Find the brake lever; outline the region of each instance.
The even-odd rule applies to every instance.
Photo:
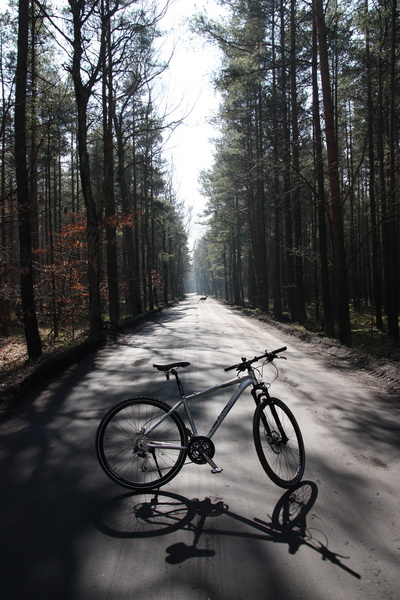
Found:
[[[270,354],[268,362],[272,363],[274,360],[278,359],[282,359],[287,360],[287,357],[283,356],[279,356],[276,354]]]

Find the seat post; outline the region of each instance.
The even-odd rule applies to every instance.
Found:
[[[174,375],[175,377],[178,388],[182,398],[183,396],[184,398],[184,390],[180,379],[178,374],[177,370],[173,369],[171,369],[170,373]]]

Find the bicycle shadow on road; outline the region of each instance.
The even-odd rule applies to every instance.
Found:
[[[318,493],[318,487],[313,481],[305,481],[285,492],[277,503],[270,518],[272,522],[267,522],[256,517],[252,520],[230,511],[229,506],[220,499],[189,499],[180,495],[164,491],[130,492],[111,499],[102,508],[95,522],[96,527],[107,535],[120,538],[141,538],[166,535],[178,530],[191,531],[194,537],[191,546],[181,541],[166,548],[166,563],[178,564],[195,557],[213,557],[215,553],[214,549],[200,547],[202,535],[233,536],[288,545],[289,554],[294,554],[304,545],[320,554],[323,560],[328,560],[356,578],[361,579],[360,575],[345,565],[341,560],[350,558],[328,550],[328,537],[320,530],[307,528],[307,515],[315,503]],[[223,515],[249,527],[247,531],[217,528],[214,522],[208,527],[209,520],[218,518]],[[319,540],[317,536],[322,537],[324,541]]]

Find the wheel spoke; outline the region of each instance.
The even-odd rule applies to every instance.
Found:
[[[291,487],[300,481],[304,471],[304,446],[300,430],[294,416],[285,404],[279,400],[273,398],[271,402],[265,401],[257,408],[254,419],[254,440],[258,456],[265,471],[273,481],[282,487]]]
[[[183,423],[179,416],[174,414],[167,414],[170,410],[169,406],[158,400],[147,398],[135,398],[123,402],[111,409],[99,425],[96,441],[97,456],[102,467],[109,477],[121,484],[132,489],[157,487],[169,481],[179,470],[183,464],[186,450],[165,447],[146,449],[146,443],[155,442],[161,442],[182,447],[186,447],[186,435]],[[156,427],[148,437],[144,434],[148,428],[162,417],[166,418]]]

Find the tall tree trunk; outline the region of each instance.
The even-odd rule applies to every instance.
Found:
[[[29,181],[27,159],[26,120],[27,80],[28,60],[29,10],[29,0],[19,0],[18,47],[16,78],[15,105],[15,154],[19,234],[20,260],[20,277],[21,297],[24,327],[28,356],[33,359],[41,355],[42,351],[42,346],[39,333],[35,305],[33,276],[29,195]]]
[[[273,182],[272,187],[273,191],[274,223],[273,258],[273,313],[279,320],[282,316],[282,301],[281,260],[282,250],[281,227],[281,201],[280,178],[280,161],[279,138],[279,133],[277,113],[278,101],[277,78],[278,70],[275,40],[275,20],[273,17],[271,26],[272,52],[272,87],[271,110],[271,116],[273,136],[272,142],[273,164]],[[275,0],[273,0],[272,14],[275,15]]]
[[[293,219],[291,189],[290,172],[291,159],[290,152],[290,133],[288,112],[287,87],[287,72],[285,22],[285,8],[283,0],[280,0],[280,30],[281,38],[280,43],[281,65],[281,76],[282,110],[283,156],[283,192],[285,221],[284,225],[285,231],[285,283],[287,291],[288,309],[292,318],[295,318],[296,309],[295,304],[295,269],[293,251]]]
[[[389,153],[388,194],[388,207],[386,222],[388,249],[386,257],[388,260],[387,270],[388,276],[386,302],[389,334],[395,344],[399,344],[399,250],[399,222],[396,204],[396,184],[397,180],[396,173],[396,112],[395,97],[397,92],[396,87],[396,78],[397,80],[396,64],[397,0],[392,0],[390,65],[389,126],[389,130],[388,149]]]
[[[9,251],[9,240],[8,229],[6,225],[7,212],[6,207],[6,150],[8,147],[6,141],[6,101],[4,91],[4,86],[2,86],[2,91],[3,113],[0,129],[1,142],[0,161],[0,195],[1,235],[1,242],[0,251],[5,257]],[[0,276],[0,284],[3,292],[0,297],[0,335],[6,337],[11,336],[11,302],[6,291],[10,282],[9,269],[4,269]]]
[[[134,314],[141,314],[142,310],[142,299],[140,289],[140,224],[138,215],[139,213],[139,201],[138,197],[139,193],[137,159],[137,147],[135,120],[135,111],[133,110],[132,152],[132,174],[133,178],[132,193],[132,207],[134,218],[134,224],[132,230],[134,247],[134,251],[132,257],[133,268],[132,271],[132,276],[134,284],[134,294],[133,296]]]
[[[104,51],[102,88],[103,92],[103,136],[104,168],[103,195],[105,214],[106,247],[109,314],[111,324],[118,324],[120,316],[118,272],[117,249],[117,241],[115,217],[116,217],[114,186],[114,159],[113,136],[113,115],[114,111],[113,92],[113,85],[111,36],[110,17],[105,17],[103,21]],[[109,13],[108,0],[105,1],[105,12]]]
[[[334,315],[329,277],[329,267],[327,241],[325,188],[324,181],[325,177],[323,164],[322,137],[320,118],[320,108],[318,88],[317,59],[317,40],[316,21],[314,17],[313,26],[313,43],[312,66],[313,109],[314,134],[315,146],[315,166],[317,193],[319,246],[321,279],[322,299],[324,311],[325,328],[326,334],[330,337],[335,338]]]
[[[300,178],[299,137],[298,116],[297,85],[296,69],[297,65],[296,58],[296,35],[295,6],[296,0],[291,0],[291,58],[290,62],[291,94],[292,151],[293,203],[294,231],[294,237],[295,255],[294,259],[295,269],[295,319],[301,323],[305,323],[306,318],[303,259],[302,252],[302,204]]]
[[[166,305],[168,304],[169,294],[169,283],[170,285],[169,269],[170,261],[169,263],[168,253],[170,244],[170,240],[168,222],[166,222],[162,230],[162,249],[163,257],[162,261],[163,279],[163,304]],[[172,295],[174,298],[174,289],[172,289]]]
[[[30,143],[29,187],[30,203],[31,234],[32,250],[39,250],[39,225],[38,220],[39,216],[38,205],[38,189],[37,166],[37,155],[38,151],[37,138],[37,131],[38,127],[37,116],[37,83],[36,64],[37,60],[36,37],[37,20],[35,16],[35,2],[31,0],[31,5],[30,9],[31,13],[31,60],[30,62],[31,94]]]
[[[47,200],[46,204],[47,211],[48,233],[48,261],[50,265],[50,279],[51,301],[51,310],[53,326],[53,338],[57,340],[59,332],[59,326],[57,310],[57,297],[56,288],[55,265],[55,258],[54,235],[56,230],[55,217],[56,212],[55,209],[56,205],[55,200],[55,190],[56,184],[53,178],[53,187],[52,185],[51,168],[52,164],[50,148],[50,140],[48,138],[46,168],[47,192]],[[54,194],[54,201],[53,198],[53,192]]]
[[[72,76],[74,84],[77,113],[77,123],[78,127],[77,136],[80,174],[82,193],[86,209],[87,227],[88,259],[89,303],[89,328],[91,334],[98,332],[102,327],[102,317],[100,287],[101,280],[99,226],[98,221],[98,212],[92,189],[87,135],[88,131],[87,113],[89,98],[98,74],[95,68],[89,81],[85,85],[82,79],[82,52],[83,46],[82,39],[83,33],[82,10],[82,3],[77,0],[69,0],[73,18],[73,45]]]
[[[369,196],[371,219],[371,224],[372,246],[371,250],[372,272],[372,279],[373,299],[375,310],[376,325],[378,329],[383,330],[382,309],[382,282],[381,271],[379,267],[379,238],[377,218],[377,208],[375,188],[376,184],[375,179],[375,160],[374,137],[374,129],[373,124],[375,119],[372,92],[372,63],[370,53],[370,32],[368,28],[366,35],[366,59],[367,83],[368,145],[369,167]],[[368,0],[366,2],[366,11],[368,14]]]
[[[257,199],[259,208],[259,212],[257,222],[257,250],[258,277],[259,303],[261,310],[268,311],[269,307],[269,291],[267,261],[267,244],[266,239],[267,235],[266,226],[266,211],[264,161],[263,134],[263,101],[261,84],[259,84],[255,100],[256,104],[255,122],[257,143],[256,146],[256,162],[257,184]]]
[[[135,247],[134,231],[138,228],[137,223],[138,219],[136,214],[137,208],[136,179],[135,173],[136,167],[134,154],[132,167],[133,171],[133,183],[132,188],[133,202],[133,206],[129,206],[128,197],[128,189],[125,170],[125,149],[122,130],[122,116],[114,117],[117,146],[117,176],[119,185],[122,211],[125,217],[128,221],[123,230],[124,257],[127,268],[124,277],[127,287],[127,296],[126,300],[129,314],[134,315],[141,314],[140,285],[139,264],[138,251]],[[133,139],[133,148],[136,141]]]
[[[235,230],[232,241],[233,263],[232,267],[233,269],[232,275],[233,293],[233,300],[235,304],[239,306],[243,305],[242,282],[241,246],[242,229],[241,214],[239,208],[239,199],[237,193],[234,200],[235,204],[235,222],[236,220]]]
[[[328,159],[328,168],[331,202],[332,230],[335,260],[336,291],[337,297],[337,308],[339,324],[339,339],[341,343],[351,347],[352,341],[349,306],[347,271],[344,240],[344,231],[341,201],[341,195],[338,164],[339,158],[337,141],[334,124],[334,106],[332,98],[330,80],[327,42],[322,0],[314,0],[314,8],[316,17],[319,47],[320,67],[324,109],[326,139]]]

